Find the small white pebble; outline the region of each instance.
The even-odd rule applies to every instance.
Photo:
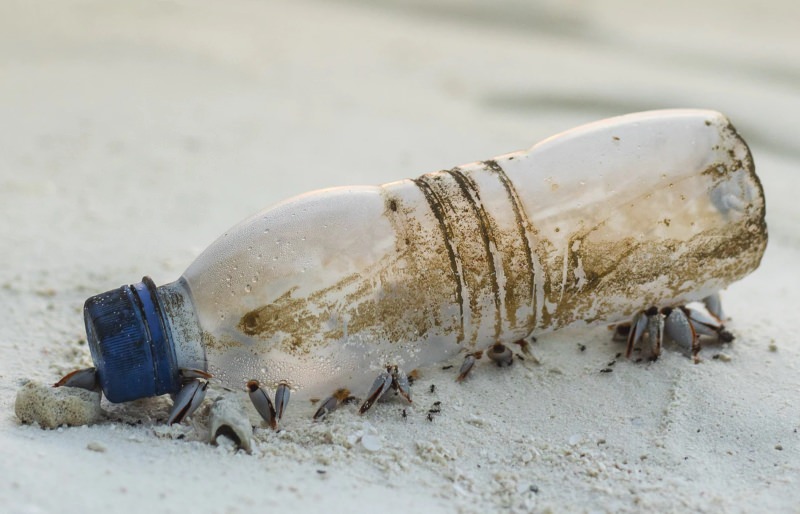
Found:
[[[374,435],[364,435],[361,439],[361,443],[365,449],[371,452],[377,451],[381,449],[382,445],[381,441],[379,437]]]
[[[467,417],[466,422],[477,427],[481,427],[485,425],[485,420],[482,418],[474,415]]]
[[[568,443],[570,446],[574,446],[580,443],[583,439],[581,435],[579,434],[574,434],[568,438]]]
[[[106,451],[106,447],[102,444],[98,442],[94,441],[87,443],[87,449],[96,452],[102,453]]]

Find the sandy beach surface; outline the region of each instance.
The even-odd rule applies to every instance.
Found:
[[[0,420],[0,512],[12,513],[170,512],[174,513],[503,512],[800,512],[800,351],[796,323],[800,294],[800,205],[798,201],[800,90],[800,6],[797,2],[677,1],[656,9],[646,3],[616,0],[462,1],[236,1],[48,2],[0,1]],[[309,421],[310,406],[291,406],[280,433],[257,427],[252,454],[203,442],[207,407],[183,425],[164,426],[171,401],[160,397],[121,405],[103,402],[104,419],[96,425],[48,430],[20,423],[14,412],[15,397],[26,380],[51,383],[70,370],[90,365],[81,309],[86,297],[150,275],[159,285],[176,279],[204,247],[240,219],[292,195],[328,186],[383,183],[516,150],[581,123],[628,112],[669,107],[711,108],[727,113],[751,147],[766,194],[770,243],[760,269],[722,293],[735,342],[704,348],[698,366],[671,345],[657,363],[634,362],[615,357],[622,349],[605,328],[548,334],[531,347],[540,364],[525,361],[504,370],[485,365],[461,385],[441,365],[421,370],[412,406],[396,400],[380,404],[363,417],[348,405],[317,424]],[[441,411],[427,419],[436,401]]]

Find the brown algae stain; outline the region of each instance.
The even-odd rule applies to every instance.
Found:
[[[388,198],[386,213],[396,232],[395,251],[359,274],[353,274],[308,296],[295,296],[296,289],[287,291],[274,301],[245,313],[236,327],[246,335],[262,340],[277,336],[282,350],[292,355],[307,354],[320,340],[341,339],[357,333],[371,340],[381,340],[393,343],[421,340],[432,326],[439,326],[457,337],[461,329],[459,319],[442,319],[442,304],[458,305],[453,269],[450,257],[442,250],[438,237],[412,216],[410,209],[404,207],[400,198]],[[340,318],[340,322],[331,323],[332,317]]]
[[[385,214],[395,233],[395,250],[359,274],[353,274],[307,296],[296,296],[296,289],[288,290],[271,303],[244,313],[237,328],[254,339],[280,341],[280,349],[297,356],[313,351],[312,346],[358,334],[364,339],[400,343],[422,341],[434,330],[466,345],[485,344],[476,338],[484,316],[489,316],[497,339],[502,329],[513,331],[553,330],[582,318],[591,323],[624,307],[656,305],[665,298],[687,297],[699,288],[721,286],[739,279],[757,267],[767,243],[763,194],[748,149],[743,157],[715,163],[699,174],[690,176],[706,191],[742,172],[755,186],[756,193],[737,221],[716,221],[700,231],[703,219],[653,212],[652,232],[605,240],[609,218],[572,232],[566,250],[558,248],[532,224],[512,184],[496,161],[485,161],[479,170],[448,170],[425,175],[413,181],[428,209],[404,204],[406,199],[384,188]],[[496,213],[485,205],[474,173],[490,173],[508,195],[500,205],[509,213]],[[646,199],[650,191],[620,205],[608,205],[610,215],[634,217],[643,209],[652,209]],[[679,193],[668,196],[685,210],[692,207],[692,200]],[[730,127],[728,147],[741,141]],[[514,220],[515,227],[501,227],[500,216]],[[537,303],[537,289],[545,305],[555,305],[552,311]],[[517,311],[531,314],[518,320]],[[676,181],[665,190],[675,191]]]

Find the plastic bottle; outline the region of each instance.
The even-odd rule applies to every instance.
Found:
[[[325,397],[341,386],[364,392],[385,365],[397,365],[407,371],[451,357],[466,348],[483,349],[495,342],[512,343],[530,334],[567,326],[620,321],[649,305],[678,305],[708,296],[756,268],[766,245],[763,196],[747,147],[723,115],[711,111],[679,110],[636,114],[587,125],[543,141],[532,149],[380,186],[336,188],[298,196],[241,222],[209,246],[177,281],[158,287],[149,279],[89,298],[84,306],[87,336],[104,393],[113,403],[176,391],[181,387],[180,368],[207,370],[226,387],[241,388],[251,378],[272,386],[284,381],[302,397]]]

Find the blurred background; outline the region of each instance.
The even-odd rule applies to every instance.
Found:
[[[318,477],[314,465],[267,447],[266,459],[221,458],[210,449],[162,441],[148,431],[106,425],[51,434],[17,425],[12,406],[19,383],[28,378],[49,381],[74,367],[89,366],[81,310],[86,297],[150,275],[160,284],[176,279],[204,247],[239,220],[294,194],[328,186],[383,183],[525,148],[550,135],[585,122],[635,111],[675,107],[713,108],[727,114],[750,145],[766,192],[770,245],[760,270],[728,290],[725,303],[744,335],[731,364],[691,368],[678,353],[665,355],[652,372],[633,369],[598,380],[592,362],[604,363],[614,351],[607,342],[589,346],[583,361],[574,359],[574,341],[538,347],[567,374],[504,375],[503,380],[553,381],[540,411],[525,396],[490,387],[474,389],[494,411],[477,444],[479,451],[500,447],[528,453],[532,436],[551,460],[534,460],[536,479],[555,511],[597,508],[640,510],[755,511],[768,506],[789,510],[797,506],[796,307],[800,302],[797,262],[800,257],[800,143],[800,2],[728,0],[649,2],[622,0],[292,0],[140,0],[0,0],[0,311],[0,477],[0,503],[15,512],[92,512],[126,505],[129,510],[220,512],[240,512],[271,505],[290,513],[300,497],[310,509],[366,511],[382,501],[388,512],[439,511],[490,511],[504,500],[493,488],[510,475],[504,463],[472,467],[476,492],[468,494],[437,467],[414,466],[398,485],[392,461],[383,472],[343,463],[347,472]],[[614,416],[607,447],[591,450],[608,470],[592,481],[563,431],[576,415],[593,420]],[[418,438],[402,424],[381,423],[381,430],[395,433],[412,452]],[[231,479],[227,498],[204,484],[206,475],[219,472]],[[664,385],[662,397],[640,399],[646,381]],[[109,452],[87,456],[87,440],[106,440]],[[659,445],[660,461],[642,457]],[[275,494],[266,477],[288,487]],[[522,424],[508,420],[520,412],[531,418]],[[387,506],[387,492],[403,499]],[[508,434],[525,434],[510,446]],[[697,419],[711,428],[700,433]]]

